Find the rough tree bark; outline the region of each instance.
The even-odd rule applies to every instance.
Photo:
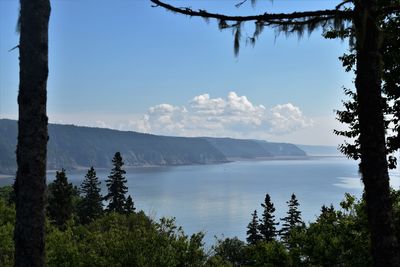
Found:
[[[15,182],[16,200],[16,221],[14,234],[15,244],[15,266],[27,266],[34,267],[45,266],[45,217],[46,163],[46,148],[48,140],[46,106],[47,94],[46,89],[48,73],[48,27],[50,12],[50,0],[20,0],[20,41],[19,45],[20,59],[20,80],[18,100],[19,110],[17,156],[17,164],[18,168]]]
[[[378,23],[377,13],[379,9],[377,0],[355,1],[355,11],[354,24],[356,32],[356,63],[356,77],[355,82],[358,99],[358,111],[360,130],[360,142],[361,158],[360,169],[365,188],[365,197],[367,205],[367,211],[372,240],[372,250],[374,262],[374,266],[400,266],[398,244],[395,236],[390,197],[388,167],[386,156],[385,131],[383,112],[383,100],[381,95],[382,69],[381,43],[383,38]]]

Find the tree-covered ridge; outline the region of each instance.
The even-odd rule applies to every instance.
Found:
[[[78,167],[86,167],[107,168],[111,167],[111,161],[115,151],[119,151],[124,158],[125,166],[168,165],[184,165],[218,163],[228,162],[228,158],[250,158],[280,156],[306,156],[305,152],[294,145],[282,143],[276,143],[254,140],[244,140],[225,138],[192,138],[160,136],[135,132],[120,131],[108,129],[67,125],[49,124],[49,135],[47,165],[47,169],[59,169],[63,168],[70,169]],[[16,168],[15,151],[17,132],[17,122],[12,120],[0,119],[0,168],[0,173],[14,173]]]
[[[295,145],[287,143],[281,143],[269,142],[261,140],[242,139],[224,138],[204,138],[211,144],[220,151],[229,159],[242,158],[246,159],[263,158],[285,156],[306,156],[307,154],[301,149]]]

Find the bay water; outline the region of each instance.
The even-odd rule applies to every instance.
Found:
[[[202,230],[206,235],[204,241],[208,247],[214,243],[215,237],[238,237],[244,241],[246,237],[246,227],[251,219],[251,214],[255,209],[261,215],[262,211],[261,204],[268,192],[276,208],[275,216],[277,220],[285,216],[288,208],[286,203],[290,198],[291,194],[295,193],[299,201],[304,222],[314,221],[319,213],[322,205],[333,205],[338,207],[346,192],[361,198],[362,186],[358,172],[358,166],[357,162],[341,157],[312,157],[312,158],[292,160],[239,161],[223,164],[168,167],[158,167],[126,168],[126,174],[128,190],[134,201],[137,210],[143,210],[146,214],[155,219],[162,217],[175,217],[177,225],[183,226],[185,233],[191,234]],[[83,170],[67,172],[68,179],[75,185],[79,186],[87,172]],[[109,174],[109,170],[97,170],[98,176],[102,182],[102,194],[106,193],[105,180]],[[391,172],[391,185],[398,190],[400,184],[399,170]],[[0,182],[0,186],[11,183],[12,179],[2,178]],[[54,180],[54,173],[48,173],[48,181]]]

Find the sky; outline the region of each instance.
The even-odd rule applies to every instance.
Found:
[[[349,49],[346,41],[324,39],[319,30],[300,39],[296,36],[277,36],[273,29],[265,29],[254,47],[245,43],[246,38],[252,35],[253,24],[245,24],[239,57],[235,57],[233,51],[233,36],[231,30],[220,31],[214,21],[207,22],[200,18],[192,18],[167,12],[161,8],[153,8],[148,0],[53,0],[49,32],[48,114],[50,122],[101,127],[166,135],[189,136],[213,136],[243,138],[251,138],[300,144],[337,145],[344,140],[333,134],[333,128],[343,128],[335,119],[334,110],[341,109],[341,102],[344,97],[342,86],[352,88],[353,75],[345,72],[338,58]],[[17,101],[19,68],[18,50],[8,51],[18,44],[19,38],[16,28],[19,9],[17,0],[0,0],[0,118],[18,119]],[[269,12],[287,12],[333,8],[337,2],[332,0],[320,0],[306,1],[291,0],[259,1],[254,9],[249,2],[236,9],[235,4],[239,2],[226,0],[214,1],[164,0],[172,4],[222,13],[241,15]]]

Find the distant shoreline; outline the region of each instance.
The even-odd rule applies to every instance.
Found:
[[[268,157],[246,158],[228,158],[228,162],[220,162],[201,164],[193,164],[171,165],[154,165],[150,164],[142,165],[125,165],[125,169],[149,168],[168,167],[191,166],[211,165],[222,164],[233,162],[248,161],[248,162],[253,161],[266,161],[289,160],[309,160],[323,158],[343,158],[346,156],[334,155],[315,155],[307,156],[280,156]],[[91,166],[77,166],[69,170],[75,171],[79,171],[88,170]],[[6,179],[13,178],[16,176],[13,174],[0,174],[0,179]],[[53,174],[59,170],[49,169],[45,171],[48,174]],[[111,168],[103,167],[96,167],[96,170],[108,170]]]
[[[236,158],[232,157],[228,158],[228,160],[236,162],[237,161],[265,161],[284,160],[304,160],[320,158],[342,158],[346,156],[336,155],[307,155],[305,156],[280,156],[266,157],[246,158]]]

